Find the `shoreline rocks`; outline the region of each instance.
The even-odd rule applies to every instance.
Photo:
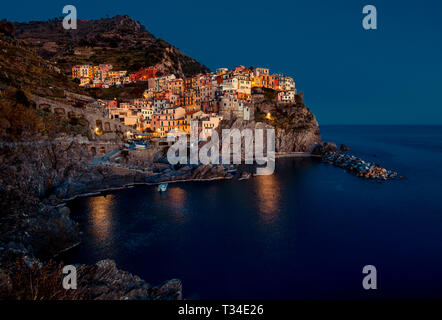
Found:
[[[0,267],[14,260],[25,256],[38,257],[42,259],[49,259],[68,248],[76,246],[80,241],[80,233],[79,225],[70,218],[68,208],[63,206],[56,207],[42,204],[34,210],[27,213],[23,212],[9,215],[1,219],[0,230],[1,231],[0,238]]]
[[[174,279],[165,282],[157,286],[152,286],[139,277],[130,273],[117,268],[115,261],[107,259],[99,261],[92,265],[75,265],[77,272],[77,290],[65,290],[62,286],[63,277],[62,270],[64,265],[52,260],[46,263],[30,257],[24,257],[0,268],[0,299],[17,300],[26,300],[30,299],[39,300],[46,299],[57,300],[182,300],[182,284],[180,280]]]
[[[318,144],[313,148],[312,153],[314,155],[322,155],[326,153],[331,153],[338,152],[338,149],[336,143],[332,142],[325,142]]]
[[[89,291],[91,298],[95,300],[182,300],[182,284],[180,280],[176,279],[169,280],[157,286],[153,287],[138,276],[132,274],[117,268],[115,261],[107,259],[97,262],[95,265],[89,266],[82,265],[78,268],[84,268],[90,275],[90,281],[86,285]]]
[[[376,179],[383,180],[392,179],[396,178],[398,174],[394,171],[388,170],[382,167],[376,163],[364,161],[364,160],[358,157],[351,155],[338,152],[325,152],[322,156],[322,162],[330,163],[338,167],[345,169],[356,176],[371,179]]]

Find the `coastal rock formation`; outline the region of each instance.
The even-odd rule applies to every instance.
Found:
[[[225,169],[223,165],[212,165],[208,164],[206,165],[202,165],[197,167],[192,173],[192,179],[208,179],[219,178],[230,177],[230,175],[229,174],[225,172]]]
[[[152,286],[137,276],[117,268],[116,263],[112,260],[102,260],[93,265],[76,265],[77,275],[77,290],[65,290],[62,286],[63,275],[62,273],[63,263],[58,264],[52,261],[45,264],[32,258],[26,257],[0,268],[0,299],[29,300],[49,300],[134,300],[182,300],[182,284],[178,279],[169,280],[158,286]]]
[[[69,209],[66,207],[56,207],[41,205],[32,210],[16,212],[11,212],[0,219],[1,224],[0,245],[0,266],[21,257],[28,256],[37,256],[43,259],[52,257],[62,251],[76,245],[80,242],[80,231],[77,223],[71,220],[69,216]]]
[[[176,279],[170,280],[156,287],[153,287],[137,276],[117,268],[116,263],[112,260],[102,260],[91,266],[80,266],[80,271],[89,275],[88,280],[89,283],[85,285],[92,299],[97,300],[182,300],[182,282]]]
[[[320,142],[320,138],[318,129],[314,127],[307,127],[309,128],[277,129],[276,132],[276,152],[309,152]]]
[[[316,145],[312,151],[313,154],[317,155],[321,155],[327,153],[333,153],[338,152],[338,149],[336,143],[332,142],[326,142]]]
[[[4,154],[0,161],[4,170],[1,175],[2,180],[16,184],[22,191],[42,198],[50,194],[52,190],[65,181],[72,179],[81,180],[79,176],[85,171],[87,164],[91,159],[91,155],[86,146],[78,143],[74,140],[65,142],[61,140],[55,143],[50,140],[41,140],[39,144],[36,140],[28,145],[20,145],[2,148]]]
[[[344,169],[360,177],[383,180],[392,179],[397,177],[397,173],[393,171],[387,170],[377,163],[367,162],[360,158],[355,156],[338,152],[325,152],[322,156],[323,161],[334,165]]]
[[[305,105],[303,101],[303,93],[296,95],[296,104],[280,104],[275,100],[276,94],[273,90],[266,89],[265,94],[258,93],[253,94],[253,98],[254,120],[244,120],[239,118],[228,121],[221,121],[218,131],[219,132],[223,129],[266,129],[275,128],[275,151],[279,153],[292,152],[311,152],[316,146],[321,144],[321,138],[317,121],[315,117]]]

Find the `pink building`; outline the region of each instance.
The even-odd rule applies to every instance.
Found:
[[[167,133],[178,126],[178,119],[184,117],[185,113],[185,109],[182,107],[171,107],[163,109],[160,113],[154,113],[152,116],[151,126],[155,133],[161,137],[166,137]]]

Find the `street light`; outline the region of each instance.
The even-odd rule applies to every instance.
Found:
[[[100,127],[96,127],[94,131],[96,135],[101,135],[103,133]]]

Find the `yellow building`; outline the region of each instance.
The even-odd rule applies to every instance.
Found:
[[[85,78],[92,79],[94,76],[94,67],[90,65],[77,65],[72,68],[72,77],[73,79],[77,78],[78,79]]]
[[[182,117],[176,120],[177,124],[176,128],[177,130],[185,132],[186,134],[190,134],[190,125],[187,123],[186,118],[185,116]]]
[[[201,93],[199,89],[187,89],[185,92],[184,103],[187,109],[188,106],[197,106],[201,107]]]
[[[262,74],[260,75],[253,75],[251,78],[251,87],[262,87],[277,90],[279,89],[278,80],[277,76],[273,75],[266,75]]]
[[[262,82],[263,78],[260,76],[258,76],[252,75],[251,80],[251,86],[252,88],[257,87],[263,87]]]

